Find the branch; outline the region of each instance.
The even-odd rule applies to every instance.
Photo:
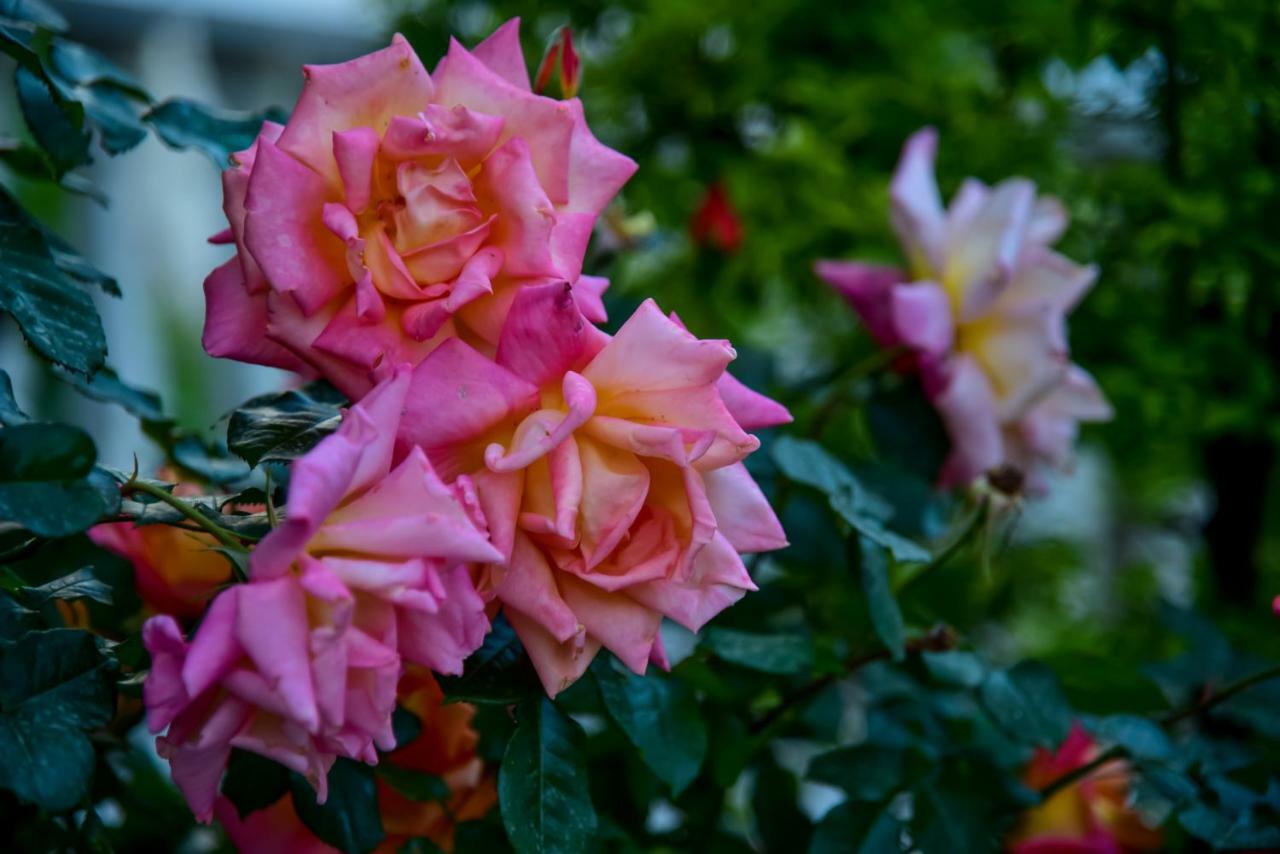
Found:
[[[170,506],[218,540],[222,545],[233,550],[247,551],[243,541],[254,539],[236,533],[218,524],[200,512],[191,504],[178,498],[167,491],[153,484],[132,478],[121,486],[122,494],[142,493]]]
[[[846,661],[840,671],[823,675],[802,686],[786,696],[775,706],[750,724],[749,732],[754,735],[766,730],[794,709],[812,699],[833,683],[850,675],[863,667],[878,661],[892,659],[892,651],[882,647],[855,655]],[[905,645],[907,654],[917,654],[923,652],[938,652],[950,650],[956,645],[957,635],[950,626],[941,624],[931,629],[927,634],[908,640]]]
[[[1183,709],[1163,716],[1157,721],[1161,726],[1168,727],[1189,718],[1197,716],[1228,700],[1249,688],[1280,675],[1280,665],[1275,665],[1234,682],[1222,689],[1207,696]],[[1039,791],[1041,802],[1046,801],[1056,793],[1088,776],[1107,763],[1125,758],[1129,752],[1120,745],[1114,745],[1087,763],[1063,774]]]

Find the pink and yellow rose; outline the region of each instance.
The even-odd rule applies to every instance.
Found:
[[[735,354],[726,341],[698,340],[648,300],[611,338],[587,324],[566,285],[550,284],[522,289],[513,301],[492,361],[457,338],[444,343],[416,368],[400,435],[405,444],[423,448],[444,477],[469,476],[475,485],[493,540],[503,559],[489,565],[481,589],[498,599],[525,646],[549,694],[554,695],[579,677],[602,645],[639,673],[650,660],[664,661],[657,631],[664,616],[695,630],[754,586],[738,553],[765,551],[786,545],[781,525],[741,462],[759,443],[743,429],[788,421],[786,410],[735,382],[724,371]]]
[[[404,661],[447,673],[460,673],[463,659],[480,645],[489,624],[473,584],[468,564],[500,559],[478,524],[465,478],[446,488],[419,450],[392,466],[394,440],[410,377],[402,369],[345,414],[341,428],[293,465],[286,517],[250,554],[250,582],[233,586],[216,597],[189,643],[172,616],[149,619],[142,633],[153,664],[144,688],[149,729],[165,733],[156,743],[198,819],[211,819],[219,781],[233,746],[260,753],[308,777],[323,801],[327,770],[338,755],[376,763],[378,750],[394,748],[391,720]]]
[[[600,144],[587,128],[580,101],[551,99],[532,93],[519,40],[519,20],[510,21],[470,52],[454,41],[431,74],[400,35],[384,50],[342,64],[306,67],[304,87],[287,125],[266,124],[254,145],[233,157],[234,165],[223,174],[224,208],[231,228],[214,239],[235,244],[238,253],[206,279],[205,347],[209,354],[322,375],[355,400],[401,363],[417,363],[443,339],[455,335],[495,344],[513,294],[525,283],[571,282],[582,309],[592,320],[603,320],[603,279],[581,275],[583,258],[597,216],[635,170],[633,161]]]

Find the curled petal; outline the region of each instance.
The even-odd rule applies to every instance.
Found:
[[[556,447],[590,419],[596,408],[596,391],[581,375],[570,371],[563,376],[562,392],[568,411],[562,414],[544,410],[527,417],[517,431],[511,449],[505,451],[500,444],[490,444],[485,451],[485,463],[490,470],[500,472],[524,468]]]

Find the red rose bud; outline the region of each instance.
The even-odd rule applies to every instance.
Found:
[[[722,184],[717,182],[709,186],[690,222],[691,237],[698,245],[711,245],[726,253],[736,252],[741,246],[743,239],[743,230],[741,221]]]
[[[558,66],[561,92],[563,98],[572,98],[577,94],[581,81],[581,65],[580,58],[573,44],[571,28],[566,26],[558,29],[552,37],[536,72],[534,83],[534,92],[541,93],[545,90]]]
[[[560,40],[558,30],[549,43],[537,70],[534,82],[534,92],[541,94],[549,83],[560,53]]]
[[[565,27],[561,30],[562,36],[562,43],[560,69],[560,79],[563,98],[572,98],[576,96],[581,82],[581,65],[580,58],[573,45],[572,33],[570,27]]]

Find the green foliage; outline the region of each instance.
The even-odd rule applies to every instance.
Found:
[[[580,852],[589,850],[591,838],[596,831],[597,821],[587,786],[587,774],[582,752],[583,733],[580,726],[558,709],[553,701],[544,697],[521,704],[517,711],[518,723],[503,757],[498,783],[500,808],[508,837],[518,854],[542,854],[546,852]]]
[[[373,850],[385,837],[378,805],[376,779],[372,768],[350,759],[338,758],[328,773],[328,796],[324,804],[318,804],[312,784],[297,774],[290,776],[290,787],[294,806],[300,819],[319,839],[347,854],[360,854]]]
[[[515,704],[542,693],[542,687],[519,639],[504,616],[500,615],[493,624],[481,647],[466,660],[464,673],[459,676],[439,676],[438,681],[448,700],[482,704]]]
[[[69,425],[31,422],[5,428],[0,434],[0,520],[12,521],[35,534],[48,537],[67,536],[87,529],[108,511],[109,504],[94,478],[96,451],[91,438],[84,432]]]
[[[303,388],[257,396],[233,412],[228,424],[228,445],[231,451],[254,467],[265,462],[289,462],[308,451],[323,438],[337,428],[346,399],[325,381],[317,381]]]

